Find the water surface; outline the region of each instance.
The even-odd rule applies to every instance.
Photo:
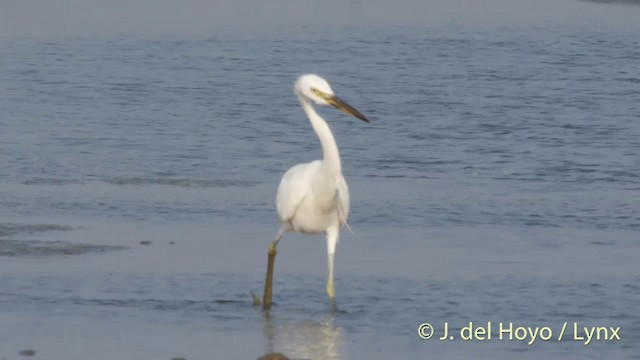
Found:
[[[464,27],[454,24],[434,27],[306,28],[188,38],[70,37],[45,40],[17,38],[2,40],[0,95],[0,358],[14,359],[22,349],[35,349],[38,357],[50,359],[125,358],[162,359],[255,358],[273,350],[299,359],[414,359],[418,357],[503,359],[548,357],[565,359],[638,358],[640,339],[640,269],[637,263],[640,195],[640,126],[637,121],[640,78],[638,28],[608,24],[591,26],[572,24]],[[323,238],[286,235],[279,248],[273,310],[268,316],[251,306],[250,291],[261,292],[268,244],[277,228],[273,199],[280,176],[289,166],[320,157],[319,145],[292,92],[293,81],[302,72],[318,72],[329,79],[335,92],[373,120],[368,126],[329,109],[321,109],[336,134],[352,196],[351,233],[343,231],[336,259],[338,313],[331,312],[325,296],[326,252]],[[551,326],[557,332],[565,322],[620,328],[620,342],[538,341],[531,346],[519,341],[466,342],[418,339],[417,327],[425,322],[458,330],[469,323],[512,322],[522,326]]]

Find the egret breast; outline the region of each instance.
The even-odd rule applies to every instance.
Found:
[[[312,234],[323,233],[332,225],[339,223],[336,203],[334,199],[329,203],[325,203],[311,196],[304,198],[291,221],[291,225],[295,231],[308,234]]]

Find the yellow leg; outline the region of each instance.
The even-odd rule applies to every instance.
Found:
[[[330,299],[331,300],[335,299],[335,291],[333,281],[332,279],[329,279],[327,285],[327,292],[328,296]]]
[[[327,284],[327,293],[330,300],[333,301],[335,298],[335,293],[333,277],[333,272],[334,254],[332,253],[328,255],[328,262],[329,272]]]

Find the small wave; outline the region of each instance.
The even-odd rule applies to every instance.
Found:
[[[13,298],[17,301],[37,302],[41,304],[65,305],[100,307],[134,308],[161,311],[219,312],[223,310],[233,311],[235,309],[251,309],[250,302],[246,300],[231,300],[227,299],[201,300],[176,300],[149,298],[85,298],[74,296],[70,297],[58,296],[47,296],[5,292],[1,292],[0,295]],[[218,315],[228,318],[235,317],[242,318],[245,314],[239,313],[236,317],[227,311]]]
[[[75,185],[85,185],[85,184],[98,181],[113,185],[124,186],[153,185],[162,185],[184,187],[250,187],[259,184],[253,181],[235,180],[215,179],[211,180],[207,179],[176,178],[156,177],[110,177],[112,178],[92,179],[71,179],[49,178],[36,178],[28,180],[22,182],[23,185],[52,185],[56,186]]]
[[[27,185],[63,185],[82,184],[86,182],[78,179],[69,179],[47,178],[35,178],[29,180],[23,181],[22,184]]]
[[[140,177],[133,177],[129,178],[125,177],[121,177],[115,178],[104,179],[105,182],[116,185],[164,185],[186,187],[249,187],[259,184],[256,182],[237,180],[229,180],[217,179],[213,180],[181,178],[162,178]]]
[[[595,240],[597,241],[592,241],[589,243],[590,245],[601,246],[606,246],[615,245],[615,242],[610,240]]]
[[[640,5],[640,0],[581,0],[584,1],[597,3],[608,4],[623,4],[636,5]]]
[[[125,249],[127,247],[121,246],[102,245],[82,244],[76,244],[60,241],[30,241],[8,240],[0,240],[0,256],[11,256],[9,257],[22,256],[34,257],[41,256],[72,255],[79,255],[91,253],[100,253],[108,251],[112,251]]]
[[[623,82],[628,82],[636,84],[640,84],[640,78],[618,78],[615,80]]]
[[[47,224],[30,224],[8,223],[0,223],[0,238],[4,237],[11,236],[22,233],[30,234],[33,233],[49,231],[65,231],[72,230],[73,227],[63,225]]]

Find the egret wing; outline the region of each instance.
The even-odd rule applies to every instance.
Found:
[[[350,209],[350,197],[347,184],[343,176],[340,177],[337,184],[338,193],[337,191],[340,224],[342,225],[346,224]]]
[[[276,205],[280,220],[283,223],[290,222],[305,197],[310,192],[311,180],[313,174],[321,164],[320,160],[307,163],[299,164],[292,167],[284,174],[279,185],[276,200]]]

